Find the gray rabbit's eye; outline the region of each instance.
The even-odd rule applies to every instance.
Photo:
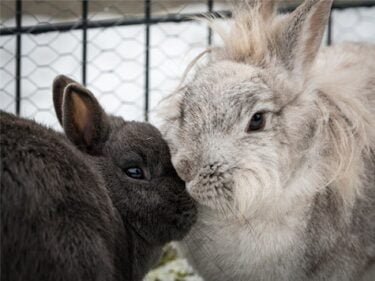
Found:
[[[250,132],[257,131],[264,129],[266,122],[265,113],[261,112],[256,112],[252,117],[246,129],[246,132]]]
[[[143,179],[145,178],[144,173],[142,169],[138,167],[130,167],[132,168],[127,168],[125,171],[126,175],[134,179]]]

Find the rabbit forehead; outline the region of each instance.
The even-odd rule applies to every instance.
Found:
[[[215,85],[232,84],[238,81],[251,81],[262,76],[262,69],[258,67],[247,64],[234,62],[230,61],[217,61],[219,62],[212,63],[198,70],[191,85],[197,87],[207,87],[207,85]]]
[[[129,122],[125,122],[121,118],[111,117],[111,121],[112,126],[110,135],[105,147],[105,154],[115,160],[115,163],[122,163],[124,159],[128,159],[129,157],[134,158],[134,156],[148,165],[153,166],[157,173],[163,173],[164,170],[171,168],[169,148],[165,140],[163,139],[159,130],[150,124],[146,123],[133,121]]]
[[[230,128],[238,123],[242,123],[243,117],[248,118],[250,114],[255,113],[254,110],[274,110],[277,104],[277,92],[273,92],[271,88],[269,87],[261,69],[248,65],[230,62],[219,62],[202,69],[197,73],[196,77],[192,82],[188,84],[184,90],[183,96],[179,104],[180,110],[180,121],[186,125],[190,125],[194,124],[195,130],[207,126],[212,129],[216,123],[219,127],[226,128]],[[242,128],[244,124],[239,124]]]
[[[261,93],[262,94],[268,95],[264,98],[268,98],[270,93],[269,88],[263,75],[263,71],[259,68],[249,65],[227,61],[220,62],[217,62],[199,70],[192,82],[186,86],[184,96],[184,104],[195,104],[204,103],[213,104],[218,101],[222,102],[224,101],[230,103],[234,100],[246,101],[252,98],[257,98],[262,99]]]

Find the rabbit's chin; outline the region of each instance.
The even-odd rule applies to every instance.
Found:
[[[174,215],[171,216],[169,224],[166,228],[170,230],[170,236],[171,234],[170,240],[179,241],[183,239],[188,233],[197,220],[197,210],[196,203],[193,199],[189,197],[190,198],[186,198],[179,200],[177,208]]]
[[[188,195],[184,189],[184,195],[176,201],[165,209],[161,208],[158,210],[162,210],[162,213],[157,213],[150,214],[148,213],[146,217],[136,218],[128,218],[129,221],[133,221],[132,227],[135,233],[149,244],[154,245],[161,246],[172,241],[181,241],[188,233],[197,220],[197,211],[196,202]]]

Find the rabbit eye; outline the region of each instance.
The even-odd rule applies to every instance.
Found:
[[[256,112],[252,117],[246,130],[246,132],[250,132],[262,130],[265,126],[266,122],[265,114],[261,112]]]
[[[125,170],[126,175],[134,179],[145,179],[144,174],[142,169],[138,167],[132,167]]]

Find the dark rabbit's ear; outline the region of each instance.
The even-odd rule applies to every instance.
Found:
[[[91,154],[99,154],[105,141],[107,140],[109,129],[108,117],[92,93],[81,85],[76,83],[71,83],[65,88],[62,105],[62,122],[65,133],[70,140],[79,148],[84,151]]]
[[[59,75],[54,79],[53,84],[53,102],[56,115],[61,126],[63,125],[62,122],[62,106],[64,91],[67,86],[72,83],[77,83],[77,82],[64,75]]]

